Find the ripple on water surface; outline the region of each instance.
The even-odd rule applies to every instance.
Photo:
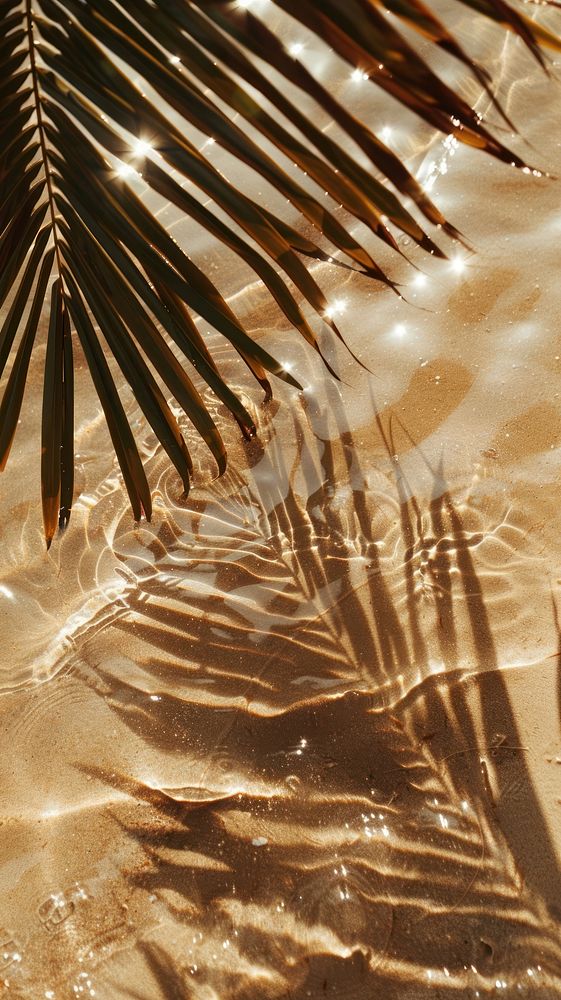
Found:
[[[436,136],[418,144],[419,176],[437,182],[457,213],[484,176],[499,213],[499,232],[487,240],[482,214],[472,221],[484,252],[455,269],[448,264],[406,291],[424,310],[379,293],[372,337],[373,299],[357,277],[317,268],[327,292],[347,296],[358,348],[376,375],[358,388],[356,368],[340,367],[347,384],[335,385],[294,345],[308,388],[302,396],[279,390],[279,406],[258,411],[261,440],[243,448],[227,424],[230,472],[218,481],[203,445],[193,443],[197,485],[188,499],[148,432],[140,441],[155,499],[153,525],[134,526],[97,411],[77,427],[79,499],[67,535],[44,555],[37,507],[20,499],[31,494],[31,444],[23,441],[11,517],[2,522],[3,565],[0,581],[2,747],[0,989],[13,998],[57,1000],[75,996],[255,1000],[386,997],[390,1000],[493,996],[543,998],[561,996],[561,970],[556,759],[560,754],[556,695],[559,417],[557,390],[559,347],[549,319],[559,293],[540,294],[531,260],[556,275],[556,239],[545,245],[559,207],[544,187],[533,189],[530,218],[523,213],[521,178],[489,163],[474,173],[470,158]],[[233,298],[283,352],[289,336],[256,283]],[[547,109],[530,116],[528,136],[538,146]],[[528,78],[533,107],[541,107],[538,75]],[[224,426],[224,415],[209,395],[210,412]],[[126,409],[139,429],[138,413],[127,396]],[[219,363],[232,364],[221,346]]]

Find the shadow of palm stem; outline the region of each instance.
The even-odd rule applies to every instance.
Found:
[[[560,892],[555,853],[529,773],[497,653],[474,553],[483,536],[467,528],[440,469],[433,472],[433,497],[425,508],[411,492],[390,435],[377,423],[395,481],[397,500],[371,492],[336,387],[327,387],[327,402],[337,424],[337,440],[321,438],[294,419],[294,457],[290,468],[278,440],[260,460],[266,472],[259,487],[234,474],[210,510],[208,501],[188,501],[204,556],[186,555],[180,524],[166,523],[164,557],[138,574],[128,599],[129,613],[112,623],[131,656],[127,677],[92,660],[88,680],[102,690],[118,716],[161,759],[173,757],[185,779],[171,788],[156,779],[89,769],[90,775],[121,790],[136,807],[112,805],[116,821],[138,848],[142,861],[127,875],[134,890],[160,900],[177,934],[177,947],[150,932],[139,942],[162,997],[181,987],[189,997],[204,987],[231,998],[347,996],[421,997],[470,995],[504,981],[536,998],[561,989],[561,949],[552,903]],[[501,826],[501,797],[507,797],[514,761],[522,806],[529,812],[541,852],[540,866],[530,864],[523,832]]]

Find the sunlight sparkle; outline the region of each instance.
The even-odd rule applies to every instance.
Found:
[[[135,156],[141,157],[146,155],[150,150],[151,152],[152,146],[147,141],[140,139],[136,143],[133,151]]]
[[[334,316],[343,314],[346,310],[347,306],[346,300],[342,299],[337,299],[327,308],[325,314],[328,319],[332,319]]]
[[[135,174],[134,168],[130,164],[122,162],[117,166],[116,171],[120,177],[125,178]]]
[[[465,261],[461,257],[457,256],[451,260],[450,265],[451,270],[456,274],[460,274],[464,272],[466,265]]]

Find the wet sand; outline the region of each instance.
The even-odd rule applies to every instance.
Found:
[[[170,216],[173,233],[219,273],[232,305],[272,352],[295,363],[307,387],[302,394],[277,386],[275,402],[263,407],[245,372],[215,339],[216,351],[259,421],[260,439],[245,446],[214,402],[229,447],[230,471],[217,481],[205,448],[192,437],[198,480],[189,498],[124,392],[156,498],[153,524],[134,525],[86,371],[79,375],[77,500],[67,534],[45,555],[41,532],[38,436],[43,356],[38,350],[12,460],[2,478],[0,718],[0,993],[11,998],[195,998],[199,1000],[468,997],[561,997],[560,891],[561,809],[559,502],[561,439],[558,243],[561,230],[558,181],[525,176],[431,134],[354,82],[310,44],[309,55],[337,92],[374,121],[382,106],[395,148],[409,157],[443,209],[478,249],[473,256],[451,246],[463,269],[402,246],[427,280],[403,261],[391,263],[407,302],[355,275],[321,265],[314,272],[334,303],[344,303],[340,324],[371,376],[333,347],[344,382],[335,384],[284,323],[258,285],[246,283],[236,262]],[[513,148],[552,173],[560,173],[559,92],[511,39],[506,46],[491,32],[479,39],[523,138],[512,138]],[[467,12],[458,29],[470,33]]]

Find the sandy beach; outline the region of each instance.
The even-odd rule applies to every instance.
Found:
[[[1,483],[0,660],[0,995],[28,1000],[192,998],[196,1000],[344,1000],[561,996],[561,769],[560,690],[561,285],[558,279],[561,181],[511,169],[429,130],[350,73],[311,38],[305,52],[322,78],[370,124],[380,123],[446,214],[473,245],[474,253],[442,239],[450,259],[438,261],[402,240],[403,258],[375,251],[399,283],[402,297],[332,263],[312,266],[361,365],[326,337],[325,349],[343,379],[334,381],[257,284],[210,238],[163,206],[160,212],[176,239],[213,272],[236,312],[278,358],[289,357],[305,386],[302,394],[278,383],[273,402],[263,405],[243,366],[209,333],[210,342],[258,422],[259,438],[246,445],[221,405],[207,394],[229,449],[229,472],[216,480],[211,456],[188,428],[197,474],[189,498],[126,388],[123,395],[154,493],[153,522],[135,525],[86,367],[77,373],[77,498],[68,531],[45,553],[39,497],[39,434],[44,346],[38,345],[14,451]],[[481,52],[520,134],[505,139],[542,172],[561,173],[559,61],[548,78],[516,40],[476,24],[467,9],[456,16],[456,30]],[[497,119],[464,71],[455,82],[492,123]],[[229,160],[218,148],[211,154],[226,171]]]

